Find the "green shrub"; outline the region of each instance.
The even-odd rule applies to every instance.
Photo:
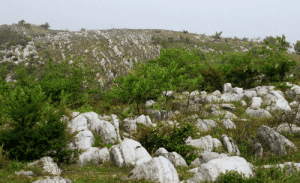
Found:
[[[47,30],[51,27],[50,26],[48,22],[47,22],[44,24],[40,25],[40,27],[45,28],[43,29]]]
[[[187,36],[186,38],[186,42],[189,43],[190,41],[190,40]]]
[[[282,81],[286,74],[290,73],[292,67],[297,65],[295,60],[288,61],[288,58],[285,53],[286,49],[282,45],[286,44],[284,35],[282,38],[278,37],[276,38],[281,45],[277,44],[275,49],[271,44],[270,47],[272,49],[266,49],[266,45],[261,48],[255,47],[251,49],[246,53],[232,53],[221,56],[221,63],[225,64],[216,66],[216,69],[221,71],[223,75],[225,75],[227,81],[232,83],[233,86],[236,85],[247,87],[251,86],[251,83],[254,84],[252,78],[261,74],[265,74],[265,78],[262,81],[262,83]],[[267,45],[269,44],[266,39],[265,44]],[[248,81],[244,80],[248,77]],[[263,54],[263,57],[259,56]]]
[[[218,33],[217,31],[216,34],[212,37],[217,41],[219,41],[221,38],[222,31]]]
[[[222,173],[218,176],[217,181],[219,183],[251,183],[264,182],[256,179],[250,178],[246,178],[244,174],[240,174],[236,171],[230,171],[226,170],[226,174]]]
[[[0,72],[0,79],[1,77],[4,81],[6,78],[7,74],[11,73],[12,69],[13,71],[16,66],[17,68],[17,65],[12,62],[9,62],[8,61],[0,63],[0,69],[1,67]]]
[[[202,69],[198,72],[203,76],[204,80],[205,84],[206,84],[204,90],[208,92],[212,92],[216,90],[222,91],[223,87],[223,77],[221,72],[216,70],[210,66],[208,66],[208,70],[206,69]]]
[[[298,42],[294,45],[294,49],[297,55],[300,55],[300,41],[296,41]]]
[[[28,44],[29,38],[25,35],[21,33],[19,33],[13,30],[12,28],[8,27],[1,27],[0,32],[0,49],[8,49],[12,46],[18,45],[24,46]]]
[[[142,66],[140,62],[138,64],[134,64],[134,69],[128,72],[128,76],[124,77],[124,76],[117,78],[113,82],[119,86],[114,85],[110,91],[103,95],[103,100],[109,100],[115,98],[124,103],[133,102],[141,103],[145,103],[148,97],[158,98],[162,92],[167,90],[180,91],[187,89],[190,91],[197,88],[201,88],[203,81],[202,75],[198,73],[198,70],[204,66],[197,60],[201,60],[202,57],[198,57],[192,52],[186,51],[184,47],[180,50],[171,48],[166,50],[161,49],[161,53],[160,57],[155,60],[149,60],[146,65]],[[138,75],[134,75],[134,73],[141,73]],[[139,111],[138,106],[137,107],[138,113]],[[193,64],[190,62],[194,61]]]
[[[171,44],[172,43],[174,42],[174,38],[170,37],[169,36],[168,40]]]
[[[9,58],[13,56],[13,52],[12,54],[11,52],[7,54],[6,57],[7,58]]]
[[[241,40],[244,41],[248,41],[248,38],[245,37]]]
[[[71,156],[71,153],[75,153],[75,158],[78,158],[78,151],[73,151],[64,149],[71,140],[76,134],[76,133],[71,134],[69,130],[65,131],[67,124],[65,120],[61,121],[60,119],[65,113],[65,99],[66,97],[62,91],[61,95],[62,101],[58,111],[50,105],[51,101],[51,97],[47,99],[44,93],[41,89],[40,85],[35,85],[33,82],[30,87],[24,86],[26,87],[17,86],[14,90],[9,93],[9,100],[5,101],[5,109],[1,108],[2,112],[4,110],[14,122],[9,125],[14,129],[10,130],[2,130],[0,134],[0,144],[4,144],[3,148],[7,153],[9,159],[13,160],[15,159],[21,162],[26,162],[38,159],[46,155],[45,152],[49,150],[55,150],[58,152],[54,155],[49,156],[53,157],[55,162],[60,163],[74,163]],[[41,124],[37,126],[36,121]]]
[[[19,27],[20,26],[26,27],[26,28],[30,29],[31,28],[31,24],[30,23],[26,23],[24,19],[18,22]]]
[[[276,46],[277,39],[271,36],[268,37],[268,35],[264,40],[263,38],[264,43],[265,41],[269,41],[269,45],[272,45],[273,47],[277,47]],[[289,42],[285,42],[287,43],[283,45],[282,43],[281,47],[282,45],[285,49],[290,48],[291,48],[290,43]]]
[[[87,99],[89,94],[98,92],[98,90],[93,90],[89,89],[85,90],[86,94],[83,93],[83,86],[82,81],[86,80],[88,86],[93,80],[93,72],[86,72],[86,70],[90,68],[85,63],[85,68],[81,68],[78,63],[82,63],[82,57],[80,57],[71,64],[73,65],[69,65],[70,55],[65,60],[60,63],[53,63],[52,59],[49,59],[49,62],[44,66],[43,71],[38,72],[38,78],[41,78],[39,82],[41,86],[47,97],[52,97],[53,103],[60,103],[61,99],[60,98],[60,94],[63,89],[66,94],[72,94],[67,96],[67,103],[69,104],[73,103],[74,108],[76,104],[78,108],[83,105]],[[20,64],[20,67],[15,71],[18,75],[18,81],[22,86],[26,86],[26,83],[30,83],[32,79],[25,81],[23,75],[27,75],[27,71],[24,66],[24,64]]]
[[[274,83],[274,86],[284,92],[288,89],[291,89],[292,87],[287,85],[286,82],[282,82],[284,83]]]
[[[260,70],[260,72],[266,75],[266,78],[269,78],[268,81],[273,82],[283,81],[283,80],[286,75],[286,74],[290,74],[291,70],[292,67],[297,65],[297,62],[294,60],[289,61],[289,59],[286,54],[286,49],[285,45],[287,44],[285,41],[285,37],[283,34],[282,38],[281,38],[277,36],[276,40],[280,43],[278,45],[276,42],[275,46],[268,44],[270,43],[266,40],[264,41],[266,45],[270,45],[270,49],[266,49],[265,45],[258,51],[259,55],[261,54],[265,55],[265,57],[263,61],[263,65],[259,65],[255,59],[249,66],[252,69]]]
[[[10,84],[4,80],[5,79],[0,78],[0,117],[1,115],[0,120],[0,125],[3,125],[4,122],[7,117],[7,114],[5,112],[5,108],[3,107],[5,104],[6,99],[7,101],[7,96],[10,91]]]
[[[182,156],[185,160],[187,164],[189,164],[197,158],[197,154],[187,156],[190,152],[196,150],[196,148],[192,146],[188,145],[186,145],[185,140],[194,133],[196,133],[195,130],[196,129],[194,125],[188,123],[186,124],[180,125],[180,128],[173,126],[173,130],[169,129],[172,127],[167,127],[160,124],[155,128],[153,127],[142,127],[141,129],[141,133],[142,135],[138,140],[145,149],[149,152],[154,152],[161,147],[163,147],[169,152],[176,152]],[[160,128],[161,127],[165,128],[164,132],[162,133],[157,133],[156,129]]]
[[[0,53],[0,59],[3,59],[6,54],[1,52]]]

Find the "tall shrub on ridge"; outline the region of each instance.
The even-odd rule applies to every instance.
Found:
[[[226,62],[226,64],[216,66],[216,69],[220,70],[226,78],[226,82],[231,82],[233,86],[237,85],[241,87],[250,88],[254,86],[254,77],[259,75],[264,74],[266,79],[263,80],[263,83],[268,82],[275,82],[282,81],[286,75],[286,74],[290,73],[291,67],[296,66],[296,61],[294,60],[289,61],[286,55],[286,48],[283,46],[286,44],[284,34],[282,38],[277,37],[278,45],[276,42],[275,46],[269,44],[268,40],[265,40],[266,45],[271,47],[268,50],[266,46],[261,47],[263,48],[254,47],[246,53],[241,54],[233,53],[222,56],[222,62]]]
[[[258,50],[257,54],[259,55],[263,55],[263,58],[257,59],[253,59],[250,63],[249,65],[245,66],[244,70],[245,72],[248,68],[252,71],[256,70],[257,71],[261,73],[266,75],[266,79],[267,77],[270,82],[275,82],[282,81],[286,75],[287,74],[291,72],[291,67],[296,66],[297,62],[294,60],[289,61],[289,60],[286,54],[286,50],[287,50],[284,46],[287,44],[285,40],[285,36],[283,34],[282,38],[277,36],[276,39],[279,43],[278,45],[276,42],[274,47],[271,43],[269,46],[269,41],[267,40],[264,41],[266,45],[267,45],[271,48],[269,49],[268,49],[264,46]],[[252,54],[252,51],[249,51],[249,54]]]

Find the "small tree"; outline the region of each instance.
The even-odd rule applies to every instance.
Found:
[[[23,26],[25,24],[25,20],[23,19],[24,20],[20,20],[18,23],[18,25]]]
[[[300,42],[299,39],[295,45],[294,44],[294,49],[297,55],[300,55]]]
[[[0,137],[0,143],[5,146],[3,148],[8,154],[9,159],[15,159],[18,161],[25,162],[38,159],[46,155],[47,150],[56,150],[56,155],[48,155],[57,163],[75,163],[73,157],[74,159],[74,152],[76,160],[80,151],[65,150],[65,148],[71,141],[71,139],[79,132],[72,133],[68,130],[65,131],[67,124],[65,120],[59,120],[65,114],[70,117],[65,110],[67,106],[65,102],[66,96],[62,90],[61,94],[62,102],[61,102],[58,110],[51,105],[51,97],[47,98],[40,85],[35,85],[35,83],[31,83],[29,87],[18,86],[7,95],[4,96],[9,98],[5,103],[6,108],[0,108],[4,112],[14,121],[10,124],[13,129],[11,130],[1,130]],[[38,121],[41,125],[35,125]],[[4,97],[0,93],[0,98]]]
[[[221,37],[220,37],[222,33],[222,31],[218,33],[217,31],[216,33],[213,37],[216,41],[221,39]]]
[[[43,29],[47,30],[51,27],[50,26],[48,22],[47,22],[44,24],[40,25],[40,27],[45,28]]]
[[[26,27],[26,28],[30,29],[31,28],[31,24],[30,23],[26,23],[24,19],[18,22],[19,27],[20,26]]]

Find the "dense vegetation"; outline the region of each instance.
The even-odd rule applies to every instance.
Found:
[[[59,119],[64,115],[71,119],[72,111],[86,112],[91,111],[105,115],[117,114],[121,121],[133,114],[138,115],[145,114],[145,102],[150,99],[159,101],[154,107],[158,109],[172,110],[176,107],[169,104],[166,96],[161,96],[161,92],[171,90],[178,93],[185,91],[203,91],[212,92],[216,90],[222,91],[223,83],[232,83],[233,87],[237,86],[246,89],[261,85],[271,84],[282,89],[288,88],[281,81],[299,82],[299,72],[295,68],[300,64],[285,52],[288,46],[284,36],[269,40],[264,40],[265,45],[261,47],[255,46],[245,53],[237,52],[228,52],[216,55],[209,53],[205,53],[197,49],[175,48],[161,49],[161,54],[159,58],[150,60],[145,64],[138,62],[128,74],[115,79],[112,87],[103,89],[96,86],[86,88],[81,84],[85,79],[89,86],[94,84],[93,76],[97,73],[87,64],[83,64],[83,57],[79,57],[70,65],[70,56],[60,63],[53,62],[53,58],[48,55],[48,60],[44,60],[47,64],[42,68],[26,67],[22,62],[17,66],[13,66],[8,63],[4,63],[5,67],[1,67],[0,88],[0,125],[10,124],[11,130],[1,130],[0,137],[4,158],[0,158],[0,169],[9,165],[14,166],[16,162],[24,163],[44,157],[47,150],[57,150],[56,154],[50,155],[60,166],[73,164],[71,154],[74,153],[74,159],[80,152],[63,149],[77,133],[70,134],[65,131],[67,122]],[[165,127],[160,121],[156,128],[140,126],[136,138],[151,155],[160,147],[164,147],[170,152],[177,152],[190,164],[197,156],[189,153],[196,149],[185,144],[183,140],[190,136],[196,138],[196,128],[192,123],[188,123],[186,117],[192,115],[187,111],[176,121],[181,121],[180,128]],[[241,133],[231,131],[230,133],[238,144],[242,154],[247,160],[258,165],[280,161],[274,157],[267,161],[263,160],[253,160],[249,153],[250,145],[244,141],[239,141]],[[258,173],[258,178],[252,180],[265,182],[270,174],[271,180],[277,180],[283,175],[267,170],[268,174]],[[21,43],[15,40],[24,40],[28,38],[13,34],[9,30],[6,39],[10,44]],[[4,81],[6,75],[12,68],[15,72],[17,82],[8,83]],[[231,173],[223,177],[223,182],[236,180],[241,181],[245,179]],[[209,133],[215,138],[219,138],[225,130],[218,128]],[[154,41],[167,47],[169,43],[173,43],[174,39],[161,40],[153,38]],[[254,77],[263,73],[266,77],[259,83],[255,83]],[[256,125],[263,124],[266,120],[256,124],[248,131],[255,131]],[[191,42],[188,38],[180,38],[188,44]],[[295,76],[290,78],[285,77],[294,71]],[[186,175],[179,172],[181,179],[186,179]],[[30,27],[22,21],[19,26]],[[216,40],[220,39],[220,33],[215,35]],[[298,156],[291,156],[295,159],[300,160]],[[124,111],[125,106],[129,106],[128,110]],[[122,124],[119,130],[123,133]],[[38,120],[41,125],[35,125]],[[102,143],[97,142],[100,148]],[[45,23],[44,28],[49,27]],[[16,37],[14,40],[9,37]],[[38,82],[34,78],[39,78]]]

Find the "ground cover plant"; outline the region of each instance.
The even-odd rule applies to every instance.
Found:
[[[71,57],[67,57],[59,64],[53,61],[55,56],[48,54],[46,65],[40,68],[28,67],[21,64],[14,71],[18,82],[10,83],[0,80],[1,106],[9,106],[9,108],[0,107],[1,117],[1,125],[11,124],[11,131],[1,132],[0,139],[2,147],[0,151],[0,180],[8,182],[31,182],[38,179],[37,177],[29,178],[22,176],[17,176],[13,173],[22,169],[35,171],[39,175],[44,175],[39,167],[25,167],[25,163],[39,157],[43,157],[43,153],[52,148],[60,150],[74,134],[68,135],[63,132],[63,123],[59,123],[59,117],[65,115],[72,119],[70,115],[72,111],[84,112],[93,111],[101,115],[117,114],[119,119],[146,114],[145,102],[151,99],[158,102],[151,108],[169,110],[179,108],[165,96],[160,96],[163,91],[173,90],[177,93],[197,90],[211,92],[218,90],[222,91],[223,83],[230,82],[233,87],[237,86],[245,89],[265,84],[273,84],[277,89],[284,90],[289,87],[281,83],[286,80],[299,85],[299,78],[295,68],[299,63],[298,57],[286,54],[284,47],[284,36],[276,38],[279,44],[269,45],[267,41],[263,47],[256,47],[246,52],[220,54],[205,53],[195,49],[176,48],[176,42],[171,39],[163,44],[168,48],[162,50],[159,58],[148,60],[146,64],[138,63],[125,75],[116,78],[111,88],[99,88],[91,78],[95,73],[89,64],[82,64],[83,57],[78,57],[73,64],[69,64]],[[137,134],[131,134],[132,138],[140,142],[154,158],[154,151],[163,145],[169,152],[175,151],[183,156],[188,164],[196,158],[194,148],[187,146],[182,142],[190,135],[193,139],[208,135],[220,139],[224,133],[231,137],[236,141],[241,152],[241,156],[256,166],[283,163],[289,161],[300,162],[299,152],[288,151],[288,157],[280,157],[269,155],[260,160],[250,153],[251,145],[242,139],[242,135],[253,136],[261,125],[267,125],[274,128],[284,121],[292,122],[289,118],[276,117],[269,119],[259,118],[261,119],[250,118],[245,112],[246,106],[242,106],[240,102],[232,102],[238,109],[233,113],[240,118],[247,118],[247,123],[235,120],[237,129],[233,130],[217,127],[210,131],[198,133],[192,119],[187,117],[194,115],[203,116],[203,112],[195,112],[187,109],[173,119],[179,122],[179,126],[165,125],[162,121],[158,121],[156,128],[138,125]],[[55,160],[64,171],[62,177],[68,178],[74,182],[150,182],[145,180],[133,181],[126,181],[121,178],[127,176],[134,167],[127,167],[118,168],[115,164],[107,162],[97,166],[90,164],[81,168],[71,166],[65,157],[73,153],[61,151],[54,155]],[[232,172],[220,177],[220,182],[276,182],[280,181],[289,182],[294,182],[300,179],[299,173],[292,176],[287,175],[274,168],[269,169],[258,169],[256,178],[247,180]],[[185,173],[190,168],[176,167],[180,180],[184,180],[193,177],[193,173]],[[260,83],[254,83],[251,78],[260,74],[265,74],[267,78]],[[299,142],[297,134],[293,135],[286,134],[289,139],[298,147]],[[101,144],[101,140],[96,138],[94,146],[102,148],[111,146]],[[293,70],[295,77],[287,79],[283,78]],[[13,136],[16,131],[23,128],[23,135]],[[210,105],[203,103],[202,111],[208,110]],[[123,126],[120,124],[120,135],[123,136]],[[28,152],[35,152],[33,157],[28,157]],[[215,152],[225,152],[225,149],[216,149]],[[190,39],[181,39],[187,43],[192,43]],[[86,79],[87,89],[81,82]],[[41,122],[40,126],[34,125],[36,121]],[[46,131],[56,135],[47,136]],[[9,145],[13,140],[17,146]],[[209,117],[213,119],[217,121],[217,117]],[[32,142],[28,148],[28,141]],[[59,130],[53,130],[60,126]],[[34,129],[37,133],[32,133]],[[170,46],[169,43],[175,44]],[[296,114],[288,114],[292,116]]]

